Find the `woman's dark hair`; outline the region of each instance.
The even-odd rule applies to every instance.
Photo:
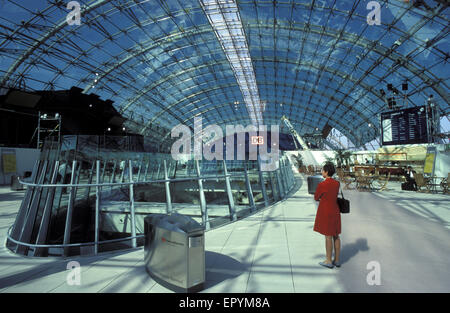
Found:
[[[333,164],[331,163],[326,163],[323,167],[323,171],[327,172],[328,176],[331,177],[333,176],[335,172],[335,168]]]

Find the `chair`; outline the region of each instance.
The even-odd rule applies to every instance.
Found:
[[[450,187],[450,173],[448,173],[448,177],[447,178],[443,178],[440,184],[444,194],[445,194],[449,191]]]
[[[346,177],[343,169],[342,168],[338,168],[337,171],[338,178],[341,183],[344,183],[344,185],[343,189],[348,190],[354,188],[350,188],[351,183],[353,183],[353,181],[350,177]]]
[[[387,189],[387,185],[390,179],[391,174],[392,173],[388,172],[388,176],[387,177],[383,177],[378,174],[379,175],[375,175],[377,178],[377,180],[376,180],[380,188],[379,191],[382,191]]]
[[[424,176],[422,173],[414,173],[414,178],[416,182],[418,192],[423,192],[422,188],[426,188],[425,192],[430,192],[430,179],[425,177]]]

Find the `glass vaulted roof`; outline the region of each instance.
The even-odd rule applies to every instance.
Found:
[[[422,105],[432,93],[442,115],[449,115],[449,15],[448,0],[372,1],[380,5],[380,25],[369,25],[368,16],[373,10],[368,1],[326,0],[311,1],[291,0],[278,1],[234,0],[97,0],[75,1],[81,5],[80,25],[67,23],[69,0],[0,0],[0,85],[35,90],[51,90],[68,89],[74,86],[114,101],[114,105],[128,120],[128,127],[143,134],[160,138],[170,138],[170,129],[180,123],[193,127],[194,116],[202,116],[203,125],[250,124],[279,125],[283,114],[289,119],[300,135],[311,133],[328,125],[342,133],[357,147],[379,137],[378,115],[387,108],[386,100],[380,92],[388,83],[401,90],[401,83],[408,82],[408,105]]]

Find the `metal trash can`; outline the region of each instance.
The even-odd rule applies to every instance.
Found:
[[[177,291],[188,292],[194,292],[202,290],[205,280],[205,259],[204,236],[204,227],[191,218],[177,213],[169,214],[151,214],[144,219],[145,238],[144,255],[144,261],[146,269],[150,276],[162,285]]]
[[[309,176],[307,177],[308,191],[309,194],[314,194],[317,188],[317,185],[325,179],[320,175],[316,175],[314,176]]]

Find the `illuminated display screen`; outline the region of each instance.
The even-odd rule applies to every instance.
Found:
[[[413,144],[424,143],[428,143],[427,123],[425,107],[423,106],[387,112],[381,114],[382,144],[386,145]]]

